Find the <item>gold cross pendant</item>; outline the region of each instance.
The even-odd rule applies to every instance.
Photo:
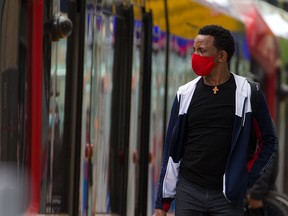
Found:
[[[212,89],[214,94],[218,94],[216,93],[220,90],[216,87],[218,86],[216,86]]]

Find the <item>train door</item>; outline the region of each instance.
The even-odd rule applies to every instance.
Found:
[[[89,215],[96,211],[103,212],[109,211],[109,181],[109,177],[108,173],[109,167],[109,150],[110,152],[109,139],[111,118],[109,110],[111,109],[112,85],[112,77],[113,55],[114,51],[113,46],[113,16],[103,14],[102,10],[98,10],[94,1],[87,1],[85,5],[85,19],[83,25],[85,25],[84,52],[83,88],[81,140],[80,179],[79,202],[79,215]],[[97,177],[93,177],[93,169],[97,169]],[[96,155],[96,161],[93,163],[92,155]],[[97,206],[95,211],[92,206],[97,201]],[[96,146],[92,144],[97,143]]]
[[[130,113],[131,91],[132,52],[133,40],[133,9],[129,6],[107,4],[92,0],[86,1],[85,10],[85,22],[83,89],[82,116],[81,142],[80,181],[79,215],[104,214],[112,213],[118,215],[126,215],[127,188],[129,143]]]

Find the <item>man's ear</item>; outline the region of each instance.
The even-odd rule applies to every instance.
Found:
[[[218,62],[224,63],[222,62],[227,62],[227,58],[228,56],[226,51],[225,50],[221,50],[219,51],[218,52],[218,57],[219,55]]]

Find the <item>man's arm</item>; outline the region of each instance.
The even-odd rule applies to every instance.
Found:
[[[275,159],[277,155],[278,149],[278,141],[273,121],[272,121],[266,100],[262,92],[260,95],[259,108],[255,116],[256,120],[261,133],[261,147],[258,156],[249,173],[249,183],[248,187],[252,187],[257,180],[263,175],[267,172],[269,172],[270,167]]]

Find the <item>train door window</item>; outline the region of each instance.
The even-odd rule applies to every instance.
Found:
[[[87,1],[86,5],[85,24],[85,36],[84,67],[82,117],[81,166],[80,191],[80,196],[79,200],[80,204],[80,215],[93,214],[98,212],[107,213],[111,211],[110,207],[109,176],[109,166],[111,114],[112,89],[113,85],[112,81],[113,61],[114,49],[113,47],[114,37],[113,33],[114,29],[114,16],[109,13],[104,14],[102,9],[96,5],[93,1]]]

